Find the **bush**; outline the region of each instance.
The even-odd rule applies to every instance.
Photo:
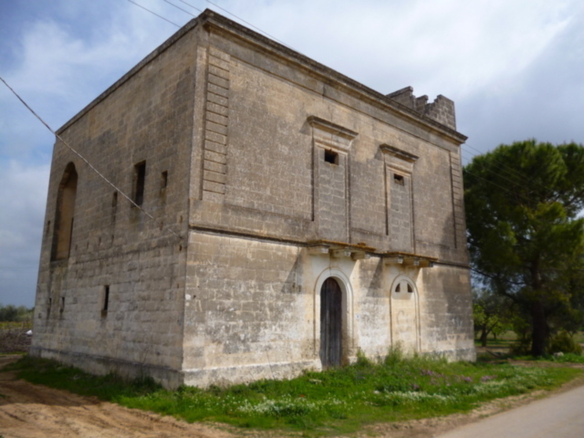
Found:
[[[581,346],[575,342],[573,338],[563,329],[550,339],[548,351],[551,354],[559,352],[566,353],[572,353],[577,355],[581,355],[583,350]]]
[[[13,305],[5,305],[0,304],[0,322],[23,322],[32,320],[33,312],[33,308],[29,309],[24,306],[17,307]]]

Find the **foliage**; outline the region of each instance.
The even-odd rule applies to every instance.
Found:
[[[164,390],[149,379],[142,379],[128,383],[113,375],[97,377],[89,375],[77,369],[63,366],[51,361],[27,358],[12,366],[20,371],[18,376],[33,382],[64,389],[84,395],[92,395],[130,407],[153,411],[191,421],[219,421],[243,427],[301,430],[306,434],[319,435],[352,432],[367,424],[377,421],[394,421],[435,416],[470,410],[485,401],[540,389],[551,389],[581,374],[581,370],[566,368],[530,368],[487,364],[449,363],[445,360],[419,356],[407,359],[398,351],[393,351],[381,363],[375,363],[361,355],[361,360],[354,365],[322,372],[308,372],[297,378],[284,381],[264,380],[245,385],[236,385],[228,387],[212,387],[206,390],[190,387],[182,387],[175,391]]]
[[[577,217],[584,207],[584,146],[573,143],[555,146],[531,140],[500,146],[488,154],[476,157],[464,170],[465,192],[469,247],[473,268],[480,273],[481,279],[490,289],[513,300],[520,315],[530,327],[531,353],[535,356],[544,355],[550,334],[555,330],[565,328],[574,331],[582,326],[584,302],[584,218]]]
[[[569,353],[558,356],[552,356],[548,357],[548,359],[555,362],[564,363],[584,363],[584,356],[581,354],[572,353]]]
[[[13,305],[5,305],[0,304],[0,322],[21,322],[32,321],[32,319],[34,308],[26,308],[25,306],[21,306],[17,307]]]
[[[475,331],[475,335],[479,338],[483,347],[487,347],[487,338],[490,333],[496,337],[511,329],[513,316],[512,309],[512,303],[507,297],[489,292],[487,289],[473,289],[472,293],[473,297],[473,315]]]
[[[551,354],[559,352],[564,353],[573,353],[577,355],[582,355],[582,347],[574,341],[573,337],[565,330],[562,330],[550,339],[550,345],[548,350]]]

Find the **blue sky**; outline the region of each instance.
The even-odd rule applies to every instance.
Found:
[[[240,17],[292,48],[384,94],[412,85],[417,96],[427,94],[431,101],[440,93],[456,101],[458,131],[470,137],[462,152],[464,162],[500,144],[530,138],[557,143],[573,141],[584,143],[584,4],[579,0],[359,0],[258,0],[238,1],[170,0],[132,0],[181,26],[192,17],[169,3],[196,14],[207,7],[238,21],[219,7]],[[0,0],[0,75],[56,130],[178,29],[177,27],[125,0]],[[4,85],[0,84],[0,299],[0,303],[32,306],[34,298],[53,139],[53,135],[24,108]]]

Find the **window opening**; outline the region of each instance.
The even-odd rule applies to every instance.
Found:
[[[50,298],[48,299],[47,312],[47,318],[49,318],[51,311],[52,302],[52,298]]]
[[[409,293],[413,293],[413,289],[411,285],[408,282],[407,285],[407,292]]]
[[[401,283],[398,283],[395,289],[396,294],[397,293],[401,292]]]
[[[405,178],[401,175],[399,175],[394,173],[394,183],[402,186],[405,184],[404,179]]]
[[[167,187],[168,181],[168,173],[167,171],[163,171],[161,174],[161,190],[163,190]]]
[[[325,150],[324,155],[324,161],[332,164],[338,165],[338,153],[332,150]]]
[[[146,166],[146,161],[139,163],[134,166],[134,180],[135,184],[134,189],[134,202],[139,206],[143,205],[145,184]]]
[[[64,311],[65,303],[65,297],[61,297],[60,302],[60,312],[62,313]]]
[[[104,285],[103,292],[103,303],[101,313],[102,317],[106,316],[108,311],[109,303],[110,286],[108,285]]]

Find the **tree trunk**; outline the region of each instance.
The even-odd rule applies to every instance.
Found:
[[[546,347],[548,334],[547,321],[544,305],[544,292],[542,289],[542,283],[540,269],[540,261],[538,256],[531,264],[531,281],[532,291],[534,295],[531,304],[532,328],[532,347],[531,352],[532,356],[537,357],[544,356],[546,353]]]
[[[537,357],[542,356],[546,354],[546,347],[548,334],[546,317],[542,298],[538,298],[533,302],[531,307],[532,319],[532,347],[531,352],[532,356]]]
[[[481,333],[480,340],[482,348],[487,346],[487,338],[488,334],[487,330],[483,329]]]

